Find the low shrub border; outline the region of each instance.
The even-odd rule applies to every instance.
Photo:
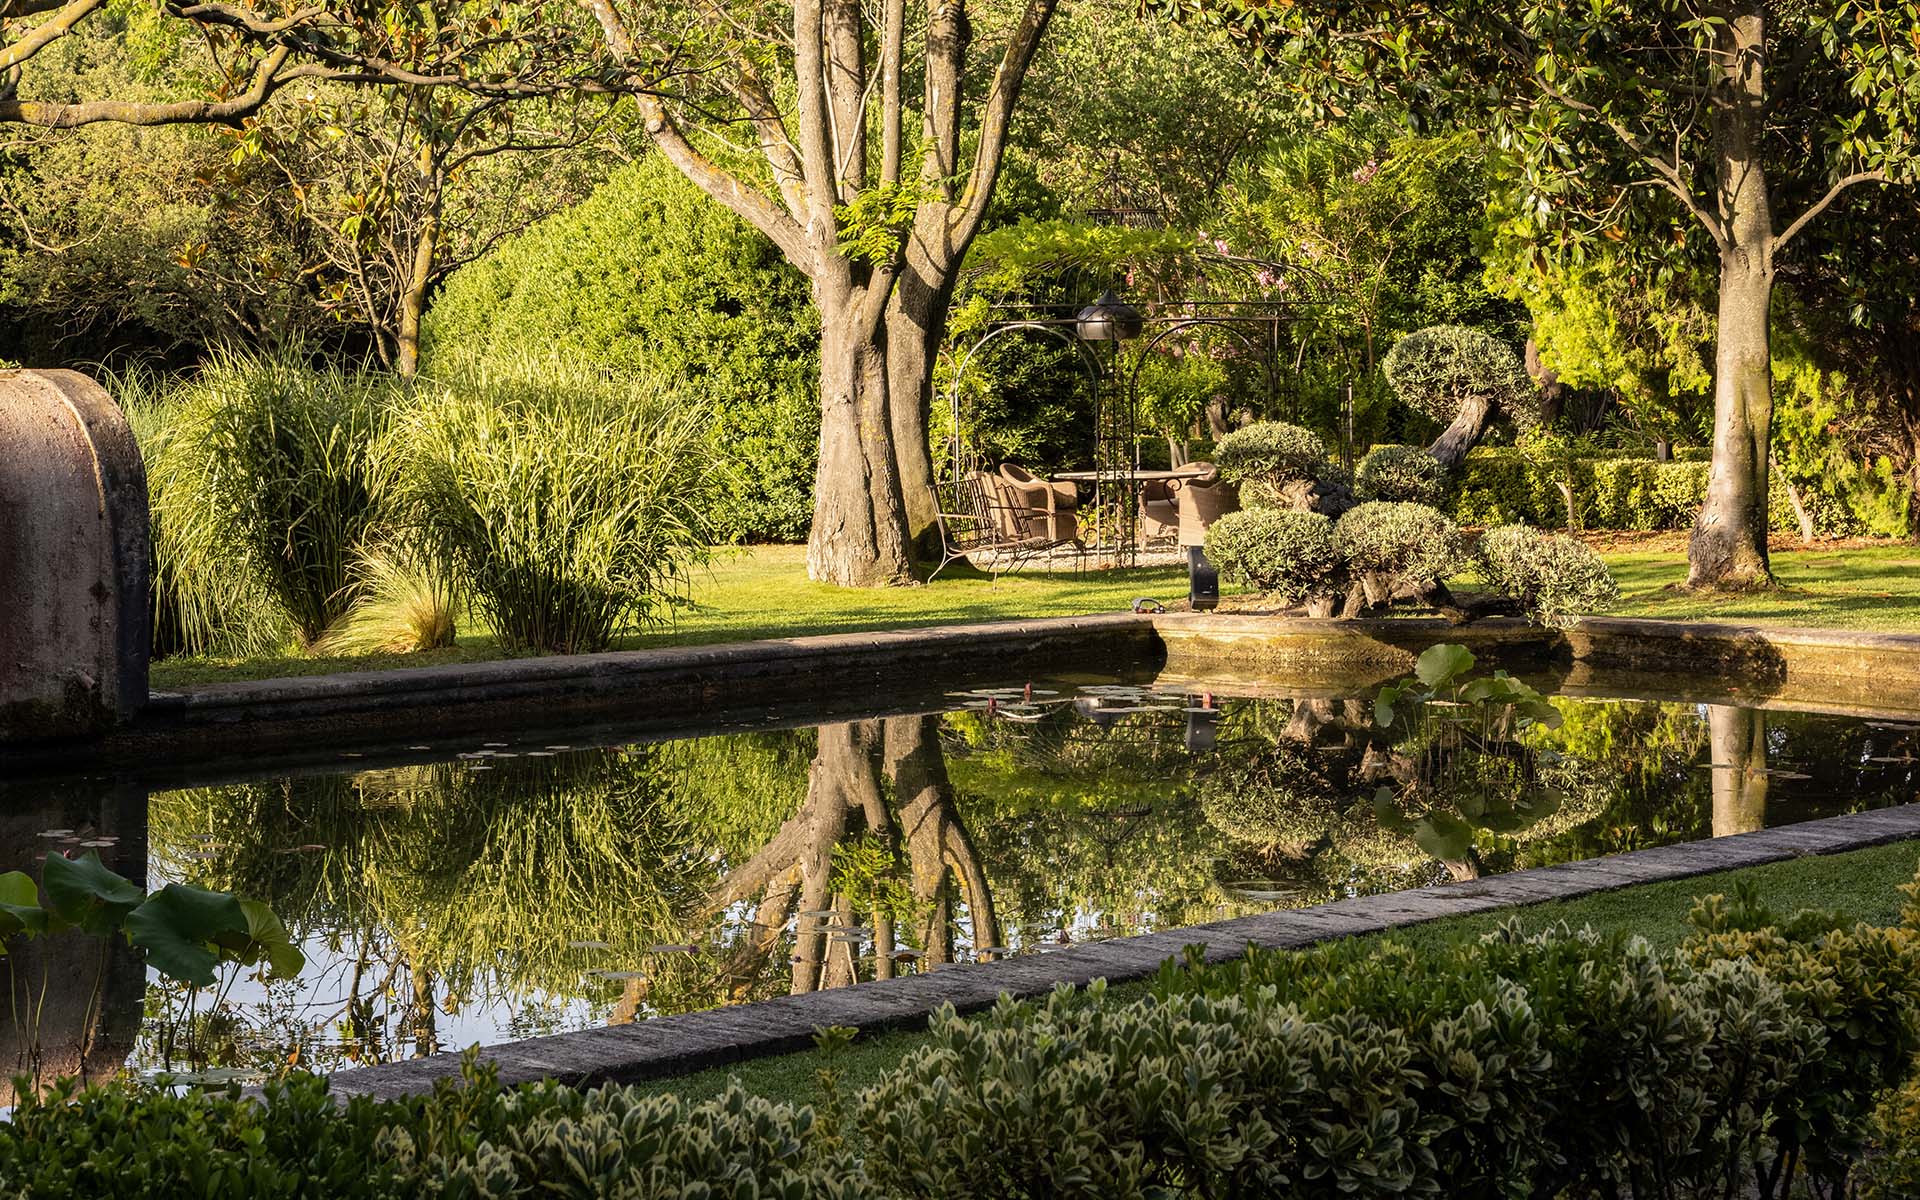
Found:
[[[1907,1076],[1920,1035],[1920,904],[1886,928],[1805,911],[1786,918],[1745,890],[1699,903],[1687,939],[1666,952],[1624,934],[1502,926],[1482,939],[1419,953],[1402,944],[1348,941],[1299,952],[1254,952],[1229,964],[1169,963],[1144,995],[1124,1000],[1101,985],[998,1006],[984,1017],[936,1016],[926,1042],[872,1088],[848,1097],[829,1072],[817,1110],[752,1097],[737,1087],[702,1103],[617,1087],[584,1092],[546,1083],[504,1092],[477,1066],[423,1098],[332,1104],[321,1081],[301,1076],[273,1087],[264,1106],[232,1092],[177,1095],[112,1088],[24,1103],[0,1132],[0,1192],[37,1195],[478,1196],[815,1196],[1578,1195],[1783,1195],[1792,1179],[1842,1189],[1874,1138],[1895,1146],[1902,1130],[1875,1126],[1875,1110]],[[1886,1120],[1913,1107],[1889,1101]]]

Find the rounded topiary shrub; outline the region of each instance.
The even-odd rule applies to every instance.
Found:
[[[1483,331],[1460,326],[1443,325],[1424,328],[1398,339],[1381,365],[1384,373],[1403,403],[1440,422],[1451,422],[1470,401],[1492,402],[1523,428],[1538,423],[1539,395],[1514,349]]]
[[[1456,572],[1466,563],[1463,542],[1458,526],[1444,514],[1430,506],[1413,503],[1374,501],[1357,506],[1339,518],[1334,531],[1336,548],[1353,574],[1382,577],[1391,585],[1418,589],[1430,587]]]
[[[1225,434],[1214,446],[1213,460],[1223,476],[1241,485],[1241,501],[1248,507],[1279,507],[1285,505],[1278,492],[1287,485],[1326,479],[1333,473],[1333,463],[1322,440],[1315,433],[1302,427],[1278,422],[1259,422]]]
[[[1424,449],[1407,446],[1383,446],[1372,451],[1362,459],[1356,471],[1356,489],[1365,499],[1438,505],[1445,493],[1444,470],[1442,464]]]
[[[1481,537],[1475,556],[1479,575],[1495,590],[1518,602],[1528,619],[1544,626],[1570,627],[1581,615],[1606,610],[1619,598],[1618,587],[1604,561],[1595,551],[1576,539],[1563,535],[1546,535],[1524,525],[1511,525],[1489,531]]]
[[[1321,514],[1277,509],[1254,509],[1225,514],[1208,528],[1203,553],[1231,580],[1256,589],[1286,604],[1298,604],[1333,590],[1342,560],[1335,545],[1333,521]]]

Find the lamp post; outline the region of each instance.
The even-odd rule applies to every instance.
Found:
[[[1131,398],[1126,396],[1117,365],[1121,341],[1138,339],[1144,332],[1145,318],[1141,311],[1120,298],[1112,288],[1107,288],[1097,300],[1079,310],[1074,321],[1074,334],[1085,343],[1109,343],[1101,389],[1096,391],[1096,444],[1095,451],[1096,503],[1117,501],[1114,517],[1116,563],[1131,562],[1134,547],[1137,482],[1127,468],[1134,464],[1135,453]]]

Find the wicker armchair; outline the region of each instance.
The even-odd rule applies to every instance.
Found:
[[[1150,479],[1142,482],[1139,533],[1139,541],[1144,546],[1177,543],[1179,527],[1178,506],[1176,496],[1176,481]]]
[[[1048,481],[1034,476],[1023,468],[1013,464],[1002,464],[999,477],[1016,509],[1023,509],[1028,534],[1054,544],[1070,543],[1079,539],[1075,511],[1077,507],[1077,491],[1072,484]]]
[[[1210,463],[1195,463],[1190,466],[1206,468],[1204,473],[1180,481],[1176,497],[1178,512],[1178,544],[1183,547],[1203,546],[1207,527],[1221,516],[1238,510],[1240,506],[1236,485],[1221,478],[1217,468]]]

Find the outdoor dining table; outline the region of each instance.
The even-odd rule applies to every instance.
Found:
[[[1139,482],[1164,481],[1197,477],[1207,473],[1211,468],[1204,466],[1162,469],[1128,468],[1105,472],[1089,471],[1056,472],[1049,477],[1055,480],[1078,483],[1094,483],[1110,480]]]

